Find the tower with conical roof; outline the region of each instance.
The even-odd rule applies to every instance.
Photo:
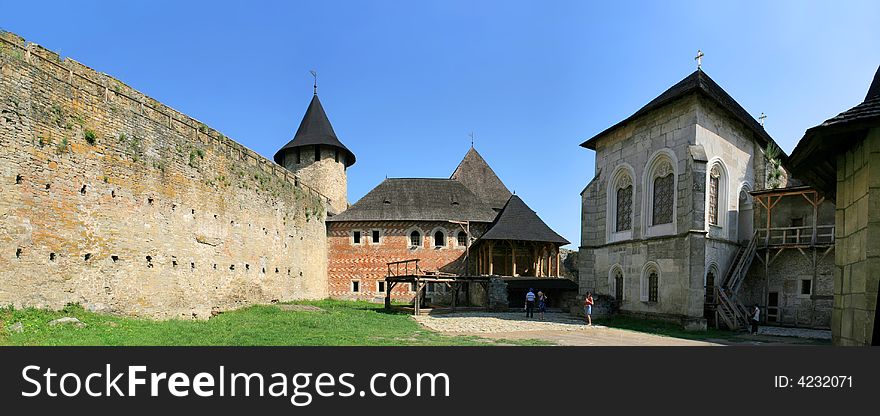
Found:
[[[276,152],[274,156],[275,162],[292,172],[304,183],[329,198],[332,214],[340,213],[348,208],[347,189],[347,168],[355,163],[355,155],[338,139],[319,99],[316,91],[293,139]]]

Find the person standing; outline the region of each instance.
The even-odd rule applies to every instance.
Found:
[[[591,315],[593,303],[594,303],[593,297],[591,292],[588,292],[585,298],[584,309],[587,321],[587,325],[590,326],[592,325]]]
[[[544,321],[544,315],[546,311],[546,304],[548,299],[546,295],[541,291],[539,291],[537,295],[538,307],[540,314],[540,319]]]
[[[758,334],[758,326],[760,318],[760,309],[758,305],[759,304],[755,304],[752,312],[751,321],[751,332],[754,336]]]
[[[526,308],[526,318],[533,318],[534,308],[536,296],[532,288],[529,288],[528,292],[526,295],[525,310]]]

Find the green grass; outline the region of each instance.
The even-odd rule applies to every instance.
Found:
[[[334,345],[357,346],[461,345],[470,346],[503,345],[549,345],[541,340],[492,340],[470,336],[447,336],[423,328],[405,313],[384,311],[381,305],[366,302],[324,301],[295,303],[316,306],[324,310],[319,312],[284,311],[274,305],[254,306],[224,313],[207,321],[176,320],[158,321],[122,317],[90,312],[77,305],[70,305],[60,311],[50,311],[32,308],[21,310],[0,308],[0,345],[26,345],[171,346]],[[49,321],[66,316],[75,317],[87,325],[83,329],[68,325],[49,326]],[[23,323],[23,332],[10,332],[9,327],[18,322]]]

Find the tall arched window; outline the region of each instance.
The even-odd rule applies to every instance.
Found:
[[[463,231],[459,231],[457,235],[457,245],[462,247],[467,246],[467,233]]]
[[[652,210],[652,225],[668,224],[672,223],[673,217],[674,193],[674,173],[670,164],[668,161],[663,161],[654,172],[653,179]]]
[[[616,167],[610,177],[607,188],[607,211],[606,222],[607,238],[609,242],[614,241],[620,241],[632,238],[633,222],[634,193],[633,170],[628,164],[623,163]]]
[[[709,224],[714,225],[719,225],[719,185],[721,173],[718,165],[714,165],[710,171],[709,180],[709,188],[708,215]]]
[[[434,233],[434,247],[436,248],[445,247],[446,243],[445,236],[444,232],[439,230]]]
[[[420,235],[419,231],[413,230],[410,234],[410,245],[413,247],[420,247],[422,244],[421,233]]]
[[[616,232],[627,231],[632,229],[632,207],[633,189],[632,180],[628,174],[623,176],[617,181],[615,206],[616,210]]]
[[[673,151],[669,149],[662,149],[655,152],[646,166],[643,177],[644,187],[643,219],[642,223],[645,228],[643,235],[647,236],[670,235],[676,233],[677,167],[677,159]]]

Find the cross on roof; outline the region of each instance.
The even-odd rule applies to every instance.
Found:
[[[469,136],[471,140],[471,146],[473,149],[474,145],[474,140],[475,134],[474,136],[473,130],[469,135]]]
[[[758,118],[762,127],[764,126],[765,119],[768,117],[762,112],[760,116]]]
[[[700,69],[701,69],[701,64],[702,58],[704,55],[701,50],[698,49],[698,51],[696,57],[694,58],[697,62],[697,68]]]

